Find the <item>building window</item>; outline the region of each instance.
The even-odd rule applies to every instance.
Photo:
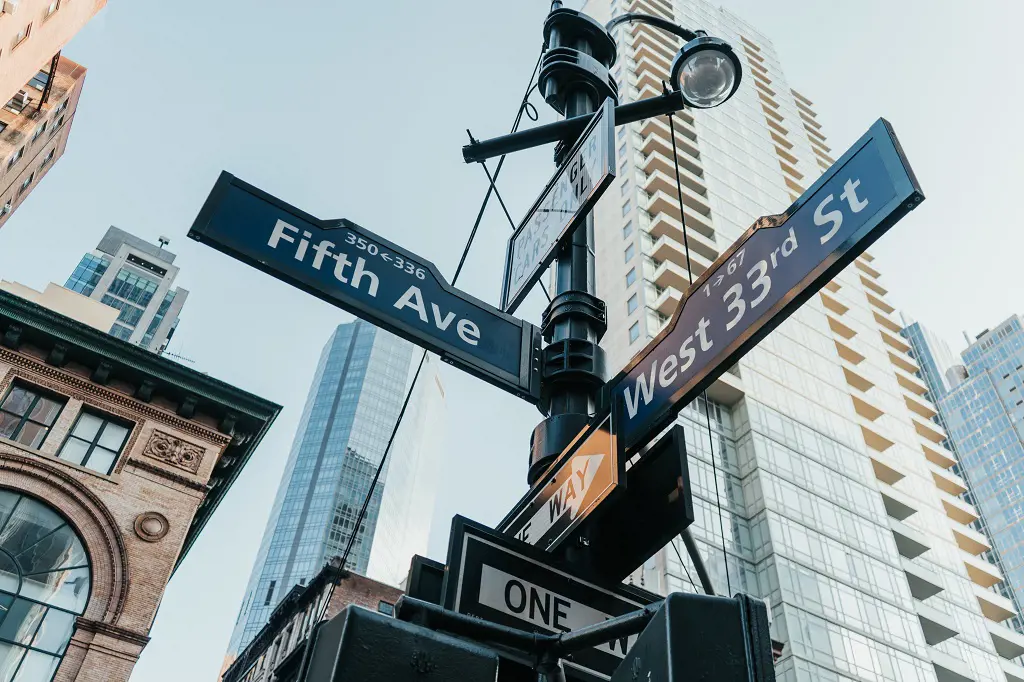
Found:
[[[395,611],[394,604],[382,600],[379,601],[377,610],[381,613],[390,616],[394,616]]]
[[[158,283],[145,277],[140,276],[126,269],[121,269],[109,288],[108,293],[144,307],[148,306],[154,293],[158,290]]]
[[[622,235],[624,239],[629,237],[633,231],[632,221],[630,220],[623,226],[622,231]]]
[[[51,2],[49,3],[45,12],[44,19],[51,16],[60,8],[61,4],[61,0],[51,0]]]
[[[8,170],[9,170],[18,163],[25,153],[25,147],[21,147],[11,158],[8,163]]]
[[[270,605],[273,594],[276,584],[276,580],[271,580],[268,589],[264,604],[265,606]]]
[[[0,133],[1,133],[8,127],[7,124],[1,121],[0,122]]]
[[[44,169],[55,157],[55,148],[50,150],[48,154],[44,158],[40,166],[40,170]]]
[[[631,202],[628,200],[623,204],[622,209],[622,216],[627,216],[631,209]]]
[[[636,341],[639,337],[640,332],[639,327],[639,323],[635,322],[629,329],[629,342],[632,343]]]
[[[625,144],[622,144],[619,148],[618,152],[619,158],[624,159],[625,159],[627,149]]]
[[[630,188],[629,181],[627,180],[622,183],[620,190],[620,195],[625,196],[629,192]]]
[[[87,409],[82,411],[58,455],[59,458],[90,469],[105,475],[111,473],[131,431],[131,425]]]
[[[14,383],[0,405],[0,435],[34,449],[39,449],[64,406],[66,399],[47,393],[28,385]]]
[[[65,288],[72,290],[87,296],[91,296],[102,276],[110,265],[109,259],[104,256],[95,256],[87,253],[65,284]]]
[[[50,136],[53,137],[60,129],[63,125],[65,121],[65,116],[61,115],[60,117],[56,119],[53,125],[50,130]]]
[[[69,104],[69,100],[66,99],[57,107],[54,113],[59,114],[63,112],[68,108]]]
[[[33,143],[45,132],[47,128],[48,122],[45,121],[38,126],[37,126],[35,130],[31,139]]]
[[[627,314],[631,314],[637,310],[638,306],[638,296],[635,292],[627,302]]]
[[[49,80],[49,74],[45,71],[41,70],[30,80],[29,85],[34,88],[41,91],[44,90]]]
[[[629,270],[626,276],[626,282],[627,286],[632,285],[636,280],[636,273],[635,266]]]
[[[624,252],[624,261],[627,263],[634,257],[635,253],[635,244],[629,244]]]
[[[134,330],[132,328],[116,323],[114,323],[109,333],[115,337],[125,341],[129,341]]]
[[[32,27],[32,23],[29,23],[20,31],[15,35],[12,44],[12,49],[16,48],[24,42],[31,35]]]
[[[91,569],[82,541],[64,518],[41,501],[6,490],[0,490],[0,570],[0,667],[5,673],[4,679],[28,682],[51,680],[71,638],[77,616],[83,613],[91,592]]]
[[[19,197],[25,193],[34,180],[34,172],[29,174],[29,175],[22,184],[19,189],[18,194]]]

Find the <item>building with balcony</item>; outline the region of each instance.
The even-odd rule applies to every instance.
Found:
[[[3,0],[0,4],[0,53],[3,63],[0,73],[0,102],[6,103],[0,111],[0,229],[65,151],[86,74],[85,68],[59,55],[64,46],[106,4],[106,0]]]
[[[780,680],[1016,681],[1024,670],[1011,661],[1019,636],[1003,624],[1016,612],[1013,604],[989,588],[1005,579],[999,568],[986,559],[987,539],[971,526],[980,516],[961,496],[968,486],[952,469],[957,463],[924,385],[872,256],[866,252],[728,371],[682,413],[696,519],[691,529],[717,590],[724,593],[742,590],[769,601],[774,639],[784,643],[776,668]],[[613,375],[664,328],[692,282],[762,216],[783,213],[835,160],[811,99],[791,87],[770,39],[736,15],[702,0],[587,0],[583,10],[603,23],[624,12],[649,13],[729,41],[741,58],[744,78],[735,96],[722,106],[620,126],[616,131],[617,180],[595,208],[597,294],[608,304],[608,331],[602,342]],[[620,57],[613,69],[622,103],[659,95],[681,41],[648,25],[625,23],[615,30]],[[657,591],[696,590],[684,547],[677,541],[657,555],[631,579]],[[683,208],[677,196],[673,145],[678,156]],[[683,246],[685,224],[691,259]]]
[[[428,358],[424,364],[363,519],[356,529],[356,521],[388,445],[405,397],[412,359],[421,357],[411,344],[362,320],[340,325],[324,347],[233,633],[227,657],[229,662],[260,633],[278,604],[295,585],[305,586],[333,556],[343,556],[351,540],[352,546],[344,569],[396,586],[406,578],[413,554],[426,554],[438,481],[444,420],[444,394],[434,361]]]
[[[174,263],[176,255],[165,249],[163,242],[157,246],[112,226],[107,231],[93,252],[85,254],[65,284],[66,288],[98,301],[118,311],[117,319],[108,330],[110,334],[155,352],[162,351],[174,333],[179,321],[179,315],[190,292],[180,288],[171,288],[180,269]]]
[[[65,151],[86,76],[86,68],[62,56],[36,66],[30,80],[22,81],[22,88],[12,94],[0,110],[0,229],[11,215],[24,201]],[[0,41],[4,22],[10,17],[0,14]],[[6,62],[1,70],[5,80],[9,72]],[[4,45],[0,42],[0,55]]]
[[[189,551],[279,412],[279,406],[125,342],[94,326],[104,306],[64,290],[29,296],[45,302],[58,300],[65,315],[13,294],[9,284],[0,290],[0,679],[27,682],[87,680],[126,682],[146,643],[168,579]],[[67,296],[78,297],[77,305],[68,304]]]
[[[976,452],[978,443],[987,440],[991,443],[999,440],[998,429],[1007,423],[1005,419],[986,420],[982,428],[989,429],[987,438],[979,438],[979,433],[967,429],[974,444],[959,444],[960,437],[965,433],[963,409],[983,409],[972,400],[959,404],[960,413],[952,416],[956,429],[950,429],[944,416],[947,407],[943,399],[949,395],[952,387],[956,386],[958,394],[964,396],[968,388],[963,380],[967,369],[958,363],[955,355],[943,339],[919,322],[909,322],[904,328],[902,334],[912,346],[911,355],[920,367],[918,375],[928,386],[927,399],[938,407],[938,413],[931,418],[949,434],[943,445],[956,454],[958,462],[949,470],[963,478],[968,489],[959,494],[966,503],[975,507],[980,518],[971,525],[984,536],[986,546],[984,554],[1008,579],[997,583],[991,588],[1013,603],[1014,613],[1007,621],[1017,632],[1024,633],[1024,619],[1021,615],[1019,584],[1014,582],[1014,576],[1007,569],[999,549],[1002,544],[991,533],[986,517],[987,510],[997,508],[997,515],[1005,511],[990,499],[979,500],[971,478],[975,476],[989,477],[984,471],[979,471],[976,462],[986,457]],[[967,447],[970,455],[966,460],[961,454],[960,447]],[[995,454],[995,446],[989,445],[989,456]],[[1004,528],[1006,522],[1001,522],[997,527]]]
[[[106,0],[5,0],[0,3],[0,54],[3,60],[3,67],[0,71],[0,100],[7,101],[16,96],[42,70],[49,71],[48,67],[71,39],[76,34],[106,5]],[[37,94],[44,88],[35,88],[36,92],[27,89],[28,94],[38,100]]]
[[[993,329],[984,331],[960,354],[964,365],[955,367],[948,374],[948,390],[938,399],[938,405],[970,490],[964,498],[976,505],[981,514],[974,525],[989,541],[988,554],[1006,575],[1006,581],[998,586],[1002,594],[1020,605],[1024,599],[1024,529],[1020,526],[1024,513],[1024,387],[1024,324],[1019,315],[1014,315]],[[1018,617],[1015,623],[1017,631],[1024,630]]]

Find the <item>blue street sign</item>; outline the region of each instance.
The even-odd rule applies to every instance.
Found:
[[[232,176],[223,171],[190,231],[189,236],[442,356],[443,360],[529,401],[539,401],[539,372],[535,370],[540,349],[540,333],[534,326],[498,310],[451,286],[430,262],[395,245],[348,220],[320,220]]]
[[[761,218],[689,288],[669,325],[605,387],[613,411],[619,442],[624,452],[634,452],[659,433],[681,409],[879,237],[925,198],[889,124],[882,118],[783,214]]]

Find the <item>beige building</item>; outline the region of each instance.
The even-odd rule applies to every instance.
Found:
[[[37,185],[65,150],[86,74],[85,68],[61,56],[53,62],[47,62],[0,110],[0,228]],[[0,54],[0,71],[4,71],[3,58]],[[0,26],[5,18],[0,14]]]
[[[0,291],[4,291],[100,330],[107,331],[118,317],[117,310],[53,283],[48,284],[43,293],[21,284],[0,280]]]
[[[85,76],[86,68],[60,56],[61,49],[106,4],[106,0],[0,0],[0,102],[5,103],[0,111],[0,228],[34,188],[65,149]]]
[[[992,589],[1004,576],[985,556],[989,542],[970,526],[979,514],[961,495],[966,491],[926,393],[871,254],[864,254],[740,361],[679,417],[685,429],[696,521],[691,529],[718,590],[745,591],[766,599],[771,606],[773,638],[784,643],[776,668],[780,681],[843,680],[930,682],[1023,682],[1024,670],[1014,659],[1024,653],[1024,637],[1004,625],[1014,614],[1012,603]],[[673,119],[685,213],[680,215],[670,124],[665,116],[619,127],[616,132],[617,178],[595,211],[598,295],[608,303],[609,330],[603,341],[612,375],[664,328],[694,280],[761,216],[782,213],[835,159],[810,99],[790,87],[771,40],[741,18],[704,0],[587,0],[583,10],[603,22],[625,11],[652,14],[726,40],[738,51],[743,67],[742,85],[732,99],[716,109],[678,112]],[[623,103],[659,95],[681,42],[672,36],[640,23],[615,29],[620,58],[613,70]],[[660,591],[693,590],[685,547],[676,541],[632,578]],[[684,215],[692,262],[688,269],[683,234]]]
[[[7,101],[26,88],[26,84],[41,70],[49,71],[49,66],[55,57],[81,28],[106,5],[106,0],[0,0],[0,100]]]
[[[114,337],[102,330],[0,289],[0,679],[21,682],[126,682],[146,643],[168,579],[187,553],[279,412],[279,406]],[[46,302],[47,293],[28,295]]]

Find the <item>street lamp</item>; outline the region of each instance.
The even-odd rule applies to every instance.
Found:
[[[541,90],[551,105],[561,113],[565,113],[564,81],[573,83],[598,103],[610,95],[617,103],[619,99],[615,81],[607,72],[617,57],[611,30],[624,23],[643,23],[680,37],[686,42],[673,60],[669,86],[664,94],[618,105],[615,109],[615,124],[621,125],[668,114],[686,107],[704,109],[718,106],[729,100],[739,87],[742,74],[741,62],[733,47],[724,40],[708,36],[705,32],[689,30],[660,17],[638,13],[623,14],[603,26],[578,11],[556,8],[549,16],[546,26],[545,41],[550,44],[552,26],[571,14],[576,19],[577,33],[598,49],[593,56],[568,47],[574,41],[558,39],[559,47],[547,48],[540,76]],[[467,164],[553,142],[577,139],[590,121],[592,114],[576,115],[570,118],[484,141],[474,140],[463,148],[463,157]]]
[[[703,31],[694,32],[659,17],[637,13],[628,13],[614,19],[604,26],[609,32],[620,24],[637,22],[651,25],[680,37],[687,41],[677,54],[672,64],[670,80],[672,88],[681,95],[686,105],[693,108],[711,108],[726,102],[739,87],[742,73],[742,68],[738,57],[731,45],[721,39],[707,36]]]

